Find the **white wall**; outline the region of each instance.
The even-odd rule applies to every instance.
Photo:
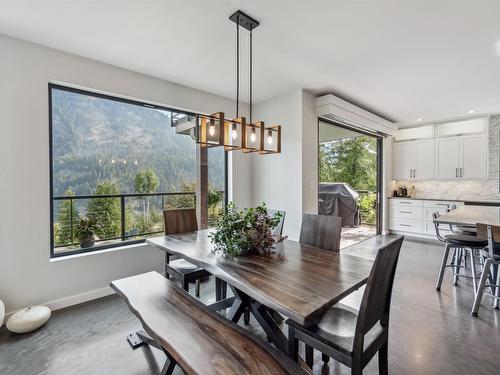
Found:
[[[264,201],[269,208],[277,209],[286,211],[285,225],[283,233],[291,239],[297,239],[300,232],[302,209],[302,90],[296,90],[270,100],[256,104],[253,110],[253,116],[255,120],[261,120],[268,124],[282,124],[282,153],[273,155],[253,155],[252,166],[252,201],[254,206]]]
[[[309,92],[303,90],[302,97],[302,177],[302,207],[304,213],[318,214],[318,122],[318,118],[315,106],[315,96]]]
[[[203,112],[213,112],[221,110],[233,117],[234,102],[228,99],[93,61],[0,35],[0,196],[0,299],[4,300],[8,312],[28,305],[55,301],[52,306],[58,307],[107,293],[109,282],[114,279],[146,271],[162,269],[163,254],[144,245],[113,251],[51,262],[49,258],[49,196],[48,81],[57,81],[180,108]],[[250,202],[249,174],[251,167],[250,158],[239,155],[234,158],[230,173],[234,180],[234,197],[237,204],[246,205]]]

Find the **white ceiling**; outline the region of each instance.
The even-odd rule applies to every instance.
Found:
[[[254,101],[261,101],[295,88],[306,88],[318,94],[333,93],[391,120],[402,122],[422,121],[462,116],[472,109],[479,113],[500,112],[500,0],[190,0],[0,0],[0,32],[93,59],[229,97],[235,97],[235,25],[226,19],[234,10],[241,9],[261,21],[261,25],[254,33]],[[242,77],[243,88],[247,91],[247,79]],[[241,56],[246,61],[246,53]]]

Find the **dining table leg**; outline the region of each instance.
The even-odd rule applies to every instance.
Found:
[[[237,323],[247,308],[257,321],[270,340],[277,348],[285,353],[288,353],[288,341],[275,319],[274,319],[270,309],[256,301],[244,293],[233,286],[229,285],[235,297],[235,301],[234,301],[227,318]]]

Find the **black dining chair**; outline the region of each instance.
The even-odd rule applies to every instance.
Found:
[[[500,274],[499,270],[500,264],[500,226],[493,226],[479,223],[476,225],[478,237],[487,239],[488,243],[488,247],[483,250],[481,255],[484,257],[484,264],[473,306],[471,314],[477,317],[483,295],[486,294],[494,299],[493,307],[497,309],[499,308],[500,293]]]
[[[340,245],[342,225],[342,217],[308,214],[303,214],[299,242],[303,244],[306,244],[327,250],[338,251],[340,250]]]
[[[195,283],[195,296],[200,297],[200,281],[209,277],[211,274],[207,271],[183,259],[177,259],[179,258],[167,252],[165,259],[165,275],[167,279],[171,276],[180,281],[184,290],[189,291],[189,283]],[[163,211],[164,215],[164,227],[166,235],[193,232],[198,230],[196,211],[195,209],[171,209]]]
[[[377,352],[379,360],[379,374],[388,374],[388,337],[390,305],[395,273],[403,238],[401,235],[394,240],[378,250],[377,254],[365,287],[359,312],[340,303],[335,305],[327,311],[318,323],[308,327],[303,326],[290,319],[286,322],[289,328],[289,355],[298,362],[298,349],[299,341],[305,342],[306,346],[321,351],[324,359],[330,357],[351,368],[351,373],[355,375],[362,374],[363,369]],[[306,362],[312,369],[313,363],[313,356],[306,353]]]

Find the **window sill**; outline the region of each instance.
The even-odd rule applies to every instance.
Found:
[[[149,247],[148,243],[142,242],[144,243],[139,243],[120,246],[115,247],[106,249],[99,250],[86,252],[75,254],[63,255],[49,259],[50,262],[56,262],[68,260],[78,258],[91,256],[103,254],[113,252],[121,251],[136,248],[142,248]]]

